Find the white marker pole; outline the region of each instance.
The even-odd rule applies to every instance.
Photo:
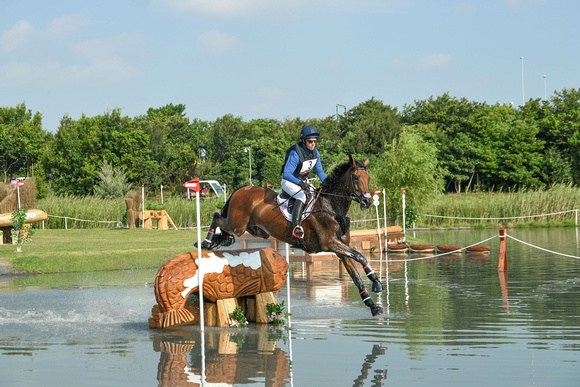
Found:
[[[160,187],[161,191],[161,204],[162,204],[164,203],[163,198],[163,186],[161,183]]]
[[[387,241],[387,217],[386,198],[386,191],[384,188],[382,191],[383,195],[383,199],[384,207],[383,205],[384,211],[384,226],[385,232],[384,230],[385,237],[385,241]]]
[[[197,228],[197,238],[198,254],[197,269],[199,292],[200,323],[201,335],[202,366],[201,377],[202,386],[205,385],[205,353],[204,314],[203,287],[203,280],[204,274],[201,265],[202,258],[201,239],[201,226],[200,205],[199,188],[196,192]]]

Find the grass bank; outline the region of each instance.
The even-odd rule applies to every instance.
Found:
[[[197,251],[192,244],[197,240],[197,232],[193,230],[168,230],[164,231],[144,229],[74,229],[64,230],[37,230],[32,237],[32,242],[23,245],[22,252],[17,253],[15,245],[0,245],[0,257],[5,259],[17,271],[29,273],[57,273],[158,268],[177,254],[193,251]]]

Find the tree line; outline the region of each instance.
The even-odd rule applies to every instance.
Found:
[[[97,188],[103,179],[103,171],[111,170],[126,179],[128,185],[138,189],[144,183],[149,194],[159,193],[161,184],[168,193],[183,193],[182,183],[193,178],[214,179],[227,186],[229,192],[249,183],[251,161],[251,182],[255,185],[271,184],[277,190],[280,186],[280,173],[286,149],[297,141],[302,125],[314,125],[322,135],[318,145],[326,173],[351,155],[358,159],[370,159],[369,171],[373,187],[386,188],[390,196],[396,195],[402,187],[406,188],[412,202],[418,202],[434,192],[459,192],[477,190],[511,190],[552,185],[556,183],[578,184],[580,180],[580,90],[564,89],[555,93],[549,100],[533,99],[518,108],[503,104],[490,105],[444,94],[424,100],[418,100],[399,109],[372,98],[339,115],[313,119],[289,118],[281,120],[270,118],[246,120],[229,114],[210,122],[186,117],[184,104],[172,104],[157,108],[149,108],[146,114],[134,117],[124,116],[119,108],[93,117],[81,116],[78,120],[64,114],[56,133],[48,132],[42,128],[42,114],[27,109],[24,103],[11,107],[0,107],[0,137],[1,171],[4,182],[23,176],[35,176],[41,195],[91,195],[102,191]],[[207,151],[203,161],[200,154],[202,147]]]

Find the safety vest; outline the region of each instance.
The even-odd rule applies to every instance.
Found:
[[[309,156],[300,141],[294,145],[287,149],[286,154],[285,160],[281,172],[283,173],[291,151],[295,150],[299,157],[299,163],[293,174],[297,179],[304,180],[307,176],[314,168],[318,160],[318,154],[317,149],[313,150]]]

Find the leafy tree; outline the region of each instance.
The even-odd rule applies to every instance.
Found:
[[[573,183],[572,166],[566,156],[559,152],[555,146],[553,146],[545,150],[543,158],[544,161],[541,167],[541,180],[549,185],[561,183],[569,184]]]
[[[447,187],[453,186],[456,192],[460,192],[463,186],[469,187],[475,174],[482,152],[478,142],[477,135],[473,130],[470,118],[488,105],[469,101],[465,98],[459,99],[452,97],[447,93],[435,98],[431,97],[427,100],[415,101],[413,105],[405,105],[402,115],[403,122],[410,125],[415,125],[425,140],[429,141],[437,147],[440,169],[444,174]]]
[[[401,207],[402,188],[406,189],[406,200],[408,205],[419,208],[429,196],[434,194],[442,189],[442,182],[438,165],[436,147],[422,138],[413,127],[404,127],[401,134],[392,144],[386,145],[381,156],[382,164],[371,166],[372,170],[372,178],[380,188],[384,188],[386,192],[387,204],[387,209],[390,215],[394,216]]]
[[[542,114],[537,114],[539,121],[540,132],[538,136],[560,152],[566,161],[570,159],[573,178],[576,184],[580,183],[580,89],[569,88],[555,93],[550,100],[550,113],[545,112],[549,106],[544,106]],[[538,109],[532,109],[537,105],[532,100],[527,107],[528,111],[537,112]]]
[[[199,155],[200,146],[203,142],[203,134],[208,128],[208,123],[196,119],[192,122],[184,116],[185,105],[177,105],[177,109],[171,104],[163,108],[156,109],[150,108],[147,115],[136,118],[139,127],[148,135],[149,139],[147,146],[150,151],[151,161],[148,165],[148,169],[143,171],[143,180],[146,185],[156,189],[162,184],[171,192],[182,189],[182,183],[200,174]]]
[[[147,116],[153,116],[158,114],[162,115],[166,117],[171,117],[175,115],[182,117],[185,117],[185,112],[186,106],[183,104],[173,105],[173,103],[171,103],[159,108],[154,108],[150,107],[147,111]]]
[[[100,180],[95,187],[95,194],[107,199],[111,199],[122,198],[131,190],[132,186],[128,181],[122,169],[118,167],[114,169],[111,164],[104,160],[101,170],[98,174]]]
[[[469,118],[471,130],[480,148],[481,159],[477,167],[485,187],[489,188],[512,187],[518,186],[523,187],[540,184],[539,176],[542,160],[543,142],[537,138],[538,128],[534,121],[525,119],[519,111],[509,106],[496,105],[491,107],[487,106]]]
[[[349,110],[339,124],[340,130],[339,136],[342,140],[342,147],[346,153],[356,155],[361,158],[364,156],[377,155],[381,152],[385,143],[390,144],[401,133],[401,124],[397,109],[384,104],[373,97]]]
[[[38,160],[44,149],[47,138],[49,138],[47,132],[42,129],[42,116],[39,112],[32,114],[31,110],[27,109],[23,102],[15,107],[0,107],[0,165],[3,181],[6,182],[10,177],[27,176],[32,175],[32,169],[34,165]]]
[[[59,128],[53,141],[49,144],[47,153],[43,156],[43,166],[50,180],[51,188],[58,194],[68,194],[81,195],[92,194],[95,186],[99,179],[98,174],[101,168],[103,159],[108,160],[113,166],[122,168],[130,182],[138,183],[142,180],[143,172],[152,164],[147,147],[148,137],[141,129],[137,127],[132,119],[126,116],[122,117],[119,108],[112,111],[92,118],[83,115],[79,120],[73,120],[67,114],[62,118]]]

